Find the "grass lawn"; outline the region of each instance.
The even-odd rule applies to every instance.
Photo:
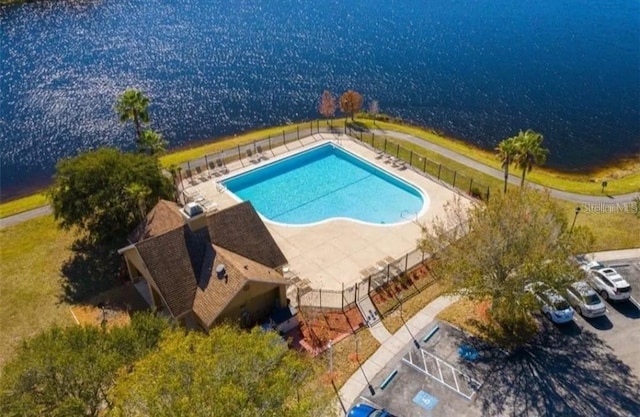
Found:
[[[43,206],[47,204],[47,199],[44,193],[38,193],[32,195],[14,200],[4,203],[0,203],[0,218],[6,217],[26,211],[39,207]]]
[[[348,337],[333,345],[333,373],[332,378],[337,387],[340,388],[348,380],[351,375],[357,371],[360,363],[364,363],[380,346],[379,342],[372,336],[368,329],[364,329]],[[316,358],[321,363],[317,370],[319,377],[327,379],[329,383],[331,378],[328,372],[329,368],[329,353],[328,350]],[[356,355],[356,342],[358,346]]]
[[[404,321],[408,320],[416,314],[423,308],[442,294],[444,290],[444,286],[440,282],[435,282],[407,300],[403,301],[402,306],[394,311],[386,317],[382,319],[384,325],[390,333],[394,333],[400,329],[404,324]],[[400,312],[400,308],[402,308],[402,318]]]
[[[627,161],[618,161],[615,165],[592,172],[578,174],[561,172],[543,168],[535,167],[532,172],[527,174],[527,178],[531,181],[548,187],[580,194],[597,195],[601,193],[601,182],[606,180],[608,184],[606,190],[608,194],[615,195],[636,192],[640,192],[640,163],[636,157]],[[362,118],[357,121],[371,129],[378,128],[388,130],[392,130],[409,134],[439,145],[495,168],[500,169],[500,163],[492,152],[480,149],[460,140],[440,135],[429,129],[389,122],[377,121],[375,127],[372,120]],[[514,174],[519,175],[519,171],[515,169]]]
[[[56,324],[64,325],[74,323],[67,304],[60,303],[59,298],[62,291],[60,283],[60,266],[71,255],[70,246],[74,239],[74,234],[59,230],[52,217],[48,215],[31,220],[9,228],[0,229],[0,330],[0,364],[11,357],[17,345],[24,339]]]
[[[160,160],[164,167],[180,164],[190,160],[202,157],[206,154],[214,153],[224,149],[228,149],[240,145],[246,144],[261,139],[265,139],[269,136],[277,136],[283,133],[295,132],[298,129],[309,129],[312,122],[314,129],[318,124],[325,127],[326,123],[325,119],[320,121],[304,122],[281,126],[277,126],[243,133],[235,136],[218,139],[214,142],[205,144],[187,149],[176,150],[161,157]],[[334,119],[331,123],[333,127],[344,127],[345,119]]]
[[[488,304],[476,303],[464,298],[462,298],[440,312],[436,318],[440,320],[445,321],[470,333],[487,340],[489,336],[477,325],[489,325],[489,320],[485,310]]]
[[[589,210],[589,206],[558,200],[557,201],[565,210],[569,223],[573,222],[576,207],[581,207],[581,210],[576,219],[575,227],[581,226],[585,226],[590,228],[596,238],[594,246],[594,251],[599,251],[632,248],[636,248],[640,247],[640,218],[636,216],[633,212],[626,212],[622,211],[607,213],[598,212],[595,210]]]
[[[631,210],[625,211],[621,210],[603,213],[596,210],[589,210],[589,206],[562,200],[555,200],[566,210],[568,222],[572,222],[575,215],[575,209],[580,205],[581,211],[576,220],[576,226],[584,226],[589,227],[596,237],[594,251],[600,251],[640,247],[640,220]],[[503,181],[474,170],[440,155],[429,151],[409,142],[393,139],[397,143],[411,151],[422,155],[459,172],[468,177],[472,177],[480,183],[490,187],[490,194],[502,192]],[[509,184],[509,192],[517,191],[518,187]],[[443,178],[449,182],[449,178]]]

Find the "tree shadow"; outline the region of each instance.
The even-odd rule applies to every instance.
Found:
[[[348,121],[347,124],[348,129],[359,132],[368,132],[369,130],[368,126],[364,123],[360,121]]]
[[[60,273],[63,280],[63,287],[62,302],[74,302],[85,301],[108,289],[112,288],[118,281],[122,260],[115,247],[94,244],[87,237],[76,240],[71,247],[73,255],[63,263]]]
[[[591,331],[583,331],[578,337],[568,337],[560,332],[550,322],[544,322],[540,333],[527,344],[511,352],[503,354],[482,355],[486,364],[490,365],[490,371],[483,376],[485,384],[480,390],[483,415],[554,416],[640,416],[640,384],[628,366],[619,360],[608,346]]]

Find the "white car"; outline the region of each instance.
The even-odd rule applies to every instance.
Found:
[[[588,318],[593,318],[602,316],[606,314],[606,307],[605,305],[597,294],[586,281],[578,281],[573,283],[566,289],[567,300],[573,307],[576,312],[581,315]]]
[[[601,266],[599,267],[593,267],[588,271],[589,276],[588,280],[591,286],[606,300],[616,300],[614,301],[628,300],[631,295],[631,287],[627,281],[614,269],[609,267]]]
[[[574,311],[566,299],[559,294],[559,293],[540,282],[527,285],[525,289],[535,295],[541,306],[542,312],[553,322],[557,324],[561,324],[573,321]]]

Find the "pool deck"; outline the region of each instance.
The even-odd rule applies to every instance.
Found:
[[[339,291],[360,282],[363,278],[361,271],[373,266],[386,257],[398,258],[415,249],[422,230],[416,222],[429,223],[432,219],[445,213],[443,205],[461,194],[409,168],[398,169],[383,161],[375,151],[343,135],[327,134],[318,134],[301,139],[298,143],[287,143],[287,148],[282,147],[266,154],[268,159],[255,163],[244,160],[228,165],[231,173],[208,180],[205,176],[197,185],[184,183],[188,192],[195,192],[207,201],[215,202],[219,210],[239,202],[228,192],[217,184],[229,177],[292,154],[297,150],[307,149],[312,145],[331,141],[382,169],[393,174],[418,187],[428,196],[428,208],[416,219],[408,216],[406,223],[394,225],[373,225],[344,220],[335,220],[311,226],[287,226],[273,223],[263,218],[266,225],[288,260],[291,271],[315,289]],[[471,200],[463,196],[462,201],[470,205]]]

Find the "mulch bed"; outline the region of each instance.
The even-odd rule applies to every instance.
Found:
[[[340,311],[323,311],[318,309],[304,308],[298,312],[299,316],[300,326],[299,330],[302,337],[299,341],[299,346],[310,353],[314,356],[326,350],[329,341],[336,343],[352,334],[357,330],[365,325],[364,320],[356,306],[344,312]]]

